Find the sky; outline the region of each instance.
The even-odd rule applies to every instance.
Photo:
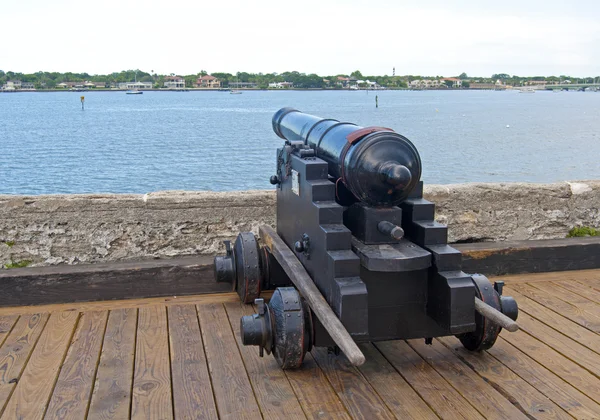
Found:
[[[365,75],[391,75],[394,67],[397,75],[452,76],[465,72],[470,76],[490,76],[496,72],[526,76],[545,75],[600,76],[600,0],[495,0],[427,0],[423,2],[399,0],[311,0],[291,1],[271,0],[239,1],[180,0],[172,2],[148,0],[105,0],[96,2],[83,0],[0,0],[0,70],[30,73],[38,71],[81,72],[104,74],[130,69],[139,69],[160,74],[195,74],[203,70],[210,72],[272,72],[297,71],[322,75],[348,74],[357,69]]]

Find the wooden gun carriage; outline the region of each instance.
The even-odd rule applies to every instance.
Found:
[[[241,318],[241,334],[244,345],[257,345],[261,354],[272,353],[282,368],[298,368],[313,345],[343,351],[353,365],[361,365],[365,359],[356,342],[424,338],[429,344],[433,337],[456,335],[467,349],[477,351],[491,348],[502,328],[516,332],[518,309],[515,299],[502,295],[503,282],[491,283],[485,276],[466,274],[461,269],[461,253],[447,244],[447,227],[434,221],[435,205],[424,199],[420,157],[416,148],[407,138],[385,127],[366,127],[312,116],[291,108],[283,108],[273,116],[273,130],[286,142],[276,153],[277,174],[271,177],[271,183],[277,186],[277,230],[261,225],[259,240],[250,232],[240,233],[233,246],[226,241],[226,255],[215,257],[215,276],[217,281],[230,282],[244,303],[256,302],[258,314]],[[268,305],[259,297],[262,290],[275,290]]]

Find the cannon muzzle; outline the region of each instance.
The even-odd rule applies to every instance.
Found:
[[[405,200],[418,183],[421,175],[421,161],[417,149],[407,138],[385,127],[362,127],[354,124],[331,119],[326,119],[303,113],[293,108],[282,108],[274,114],[272,122],[274,132],[280,137],[289,141],[302,141],[315,150],[316,156],[327,162],[330,176],[340,179],[357,200],[373,206],[395,206]]]

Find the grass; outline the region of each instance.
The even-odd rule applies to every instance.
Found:
[[[14,246],[15,245],[15,241],[4,241],[3,243],[7,245],[9,248]]]
[[[20,261],[11,261],[11,262],[4,265],[5,268],[8,269],[19,268],[23,268],[28,266],[33,262],[29,260],[22,260]]]
[[[570,230],[567,236],[568,237],[581,237],[596,236],[600,236],[600,231],[597,229],[586,226],[582,226],[580,227],[575,227]]]

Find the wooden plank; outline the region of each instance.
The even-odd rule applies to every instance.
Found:
[[[529,418],[513,405],[502,395],[460,360],[440,342],[436,340],[430,345],[426,345],[422,339],[409,340],[408,344],[466,399],[488,419],[521,419],[525,420]]]
[[[136,345],[135,367],[133,381],[131,415],[131,419],[149,420],[153,419],[164,420],[173,418],[173,409],[171,387],[171,381],[166,309],[163,305],[139,309]]]
[[[600,411],[600,405],[567,383],[558,376],[525,354],[502,339],[498,339],[493,347],[486,351],[506,366],[513,372],[549,398],[556,404],[572,416],[578,419],[594,419]]]
[[[600,304],[600,292],[591,287],[589,287],[581,283],[574,281],[561,281],[557,282],[553,282],[553,284],[566,289],[573,293],[583,297],[588,300],[597,304]]]
[[[357,370],[356,367],[352,366],[343,354],[337,356],[328,352],[326,348],[314,348],[311,353],[319,366],[323,371],[342,402],[343,402],[352,417],[358,419],[370,419],[374,418],[383,419],[391,419],[395,418],[376,392]]]
[[[227,303],[228,302],[239,302],[239,296],[236,292],[226,293],[184,296],[176,297],[178,296],[121,300],[90,302],[59,304],[28,306],[17,306],[0,308],[0,316],[10,315],[11,316],[44,312],[53,312],[73,310],[83,311],[106,310],[114,310],[118,309],[147,307],[157,305],[192,304]],[[272,291],[262,291],[261,296],[268,300],[272,294]]]
[[[239,352],[223,304],[209,304],[197,306],[204,345],[215,398],[220,418],[225,419],[253,419],[260,418],[261,414]]]
[[[10,314],[8,315],[0,316],[0,346],[2,345],[16,323],[19,317],[18,315],[14,314]]]
[[[490,277],[496,280],[503,280],[508,285],[527,283],[534,283],[556,281],[578,281],[587,282],[592,279],[600,279],[600,270],[598,269],[588,270],[564,271],[556,272],[534,273],[527,274],[505,275],[497,277]]]
[[[574,281],[576,281],[593,289],[597,291],[600,291],[600,273],[598,276],[592,277],[588,277],[579,279],[574,279]]]
[[[480,419],[485,418],[425,361],[404,341],[387,341],[374,344],[384,356],[435,412],[439,416],[444,419]]]
[[[306,417],[283,370],[280,369],[274,357],[270,355],[261,358],[258,353],[258,348],[254,346],[243,346],[239,332],[240,318],[245,315],[250,315],[254,313],[252,306],[240,302],[224,304],[226,309],[232,329],[255,395],[264,419],[305,419]]]
[[[577,294],[571,292],[563,288],[557,287],[552,287],[551,284],[545,287],[538,284],[531,285],[531,287],[545,292],[561,300],[578,308],[587,319],[593,322],[600,322],[600,305],[597,304]]]
[[[261,238],[276,259],[309,305],[312,311],[317,317],[332,339],[344,353],[348,359],[353,365],[358,366],[365,362],[365,358],[352,338],[333,311],[294,253],[289,249],[285,243],[270,226],[262,225],[259,228]]]
[[[566,318],[538,303],[513,289],[505,288],[506,294],[514,297],[518,302],[520,314],[525,312],[539,321],[585,346],[596,353],[600,354],[600,335],[593,332]]]
[[[557,298],[546,291],[535,288],[531,285],[527,284],[512,285],[512,287],[523,295],[551,310],[567,318],[588,329],[597,333],[600,333],[600,319],[595,319],[584,312],[576,306]]]
[[[86,264],[70,266],[40,267],[5,270],[0,270],[0,280],[3,285],[3,292],[0,296],[0,306],[36,305],[41,304],[92,301],[116,299],[198,294],[203,293],[223,293],[231,290],[231,284],[217,283],[214,279],[213,256],[198,256],[185,258],[128,262],[119,262],[103,264]]]
[[[600,268],[600,237],[588,237],[586,238],[573,238],[546,240],[532,240],[452,244],[463,254],[462,268],[465,272],[495,275],[573,270],[592,269]]]
[[[543,342],[554,350],[576,363],[598,377],[600,377],[600,354],[596,353],[568,337],[540,322],[526,313],[522,312],[519,315],[519,321],[523,330],[533,337]],[[507,333],[506,338],[512,342],[509,338]],[[599,347],[595,350],[600,351]]]
[[[359,367],[359,370],[394,415],[399,419],[438,419],[438,417],[404,379],[371,343],[364,343],[359,346],[367,358],[366,363]]]
[[[48,319],[49,315],[45,313],[43,314],[35,314],[22,316],[16,324],[0,350],[0,416],[4,408],[21,376],[26,363],[40,336]]]
[[[321,419],[350,420],[349,414],[330,384],[322,370],[320,369],[310,353],[306,353],[301,369],[293,370],[286,370],[285,373],[304,412],[309,419]]]
[[[75,311],[52,313],[43,331],[12,395],[3,413],[3,419],[41,419],[44,415],[47,405],[56,381],[57,376],[69,346],[80,314]]]
[[[110,312],[104,336],[104,340],[93,393],[88,414],[88,420],[94,420],[125,419],[129,417],[134,367],[136,334],[137,316],[137,309],[118,309]]]
[[[517,407],[532,418],[541,419],[572,419],[572,417],[527,382],[513,372],[503,364],[486,352],[477,353],[466,350],[462,345],[459,340],[453,337],[442,337],[437,339],[462,360],[488,383],[496,389]]]
[[[533,337],[527,334],[502,334],[499,338],[505,340],[551,371],[576,388],[597,402],[600,402],[600,379],[560,354],[549,346]]]
[[[88,407],[101,349],[108,315],[108,311],[83,313],[75,333],[72,344],[63,363],[61,370],[46,412],[45,418],[78,419],[85,418]]]
[[[174,411],[176,419],[212,419],[217,418],[217,412],[208,371],[196,309],[194,305],[173,305],[168,308],[168,316],[171,362]]]

